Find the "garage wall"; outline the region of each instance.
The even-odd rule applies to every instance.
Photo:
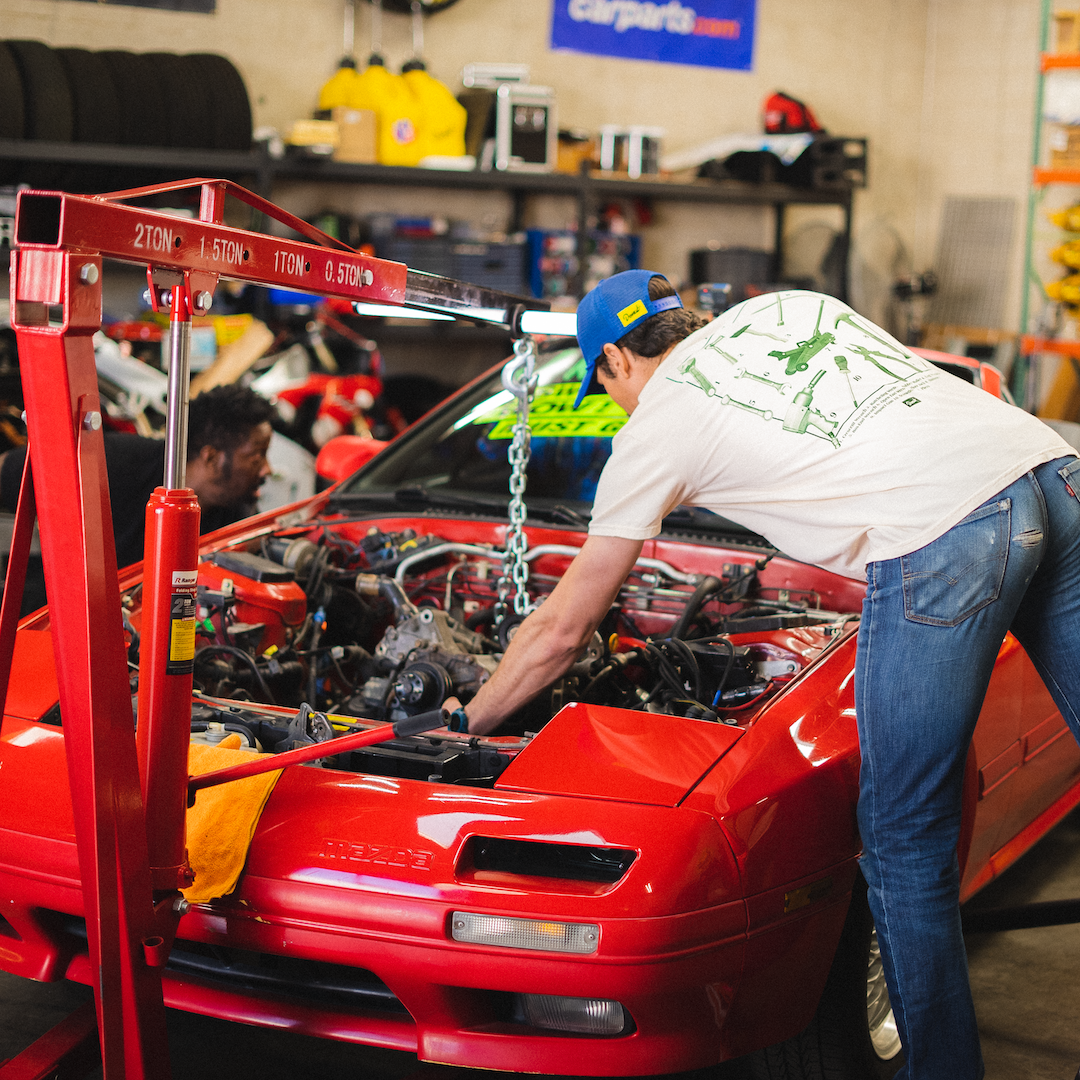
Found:
[[[916,246],[928,265],[934,253],[945,195],[1008,196],[1018,202],[1011,258],[1009,303],[1000,325],[1009,328],[1017,327],[1023,267],[1023,248],[1037,74],[1041,6],[1038,0],[932,0],[928,13],[929,38],[933,48],[928,58],[919,159],[919,183],[916,206]]]
[[[462,0],[426,22],[426,56],[431,72],[457,90],[463,63],[496,60],[530,63],[534,82],[556,86],[561,125],[593,129],[604,123],[642,123],[666,128],[665,148],[683,149],[722,133],[759,130],[761,102],[779,88],[807,101],[829,131],[871,140],[871,187],[857,194],[854,300],[866,313],[882,318],[889,283],[897,272],[925,269],[933,259],[943,198],[948,195],[1008,195],[1024,204],[1035,84],[1040,0],[759,0],[755,71],[746,73],[554,53],[547,48],[551,0]],[[313,107],[320,84],[333,72],[342,50],[343,0],[218,0],[216,15],[202,16],[56,0],[0,0],[0,32],[6,37],[34,37],[54,45],[222,51],[236,63],[247,80],[258,124],[283,128]],[[771,227],[768,213],[744,210],[721,214],[664,204],[646,235],[645,262],[679,279],[686,273],[686,250],[703,242],[769,244]],[[323,192],[300,186],[278,196],[300,210],[328,202],[342,209],[427,205],[438,211],[437,194],[373,189]],[[838,218],[834,211],[816,208],[791,214],[792,257],[812,263]],[[384,15],[383,49],[392,67],[412,55],[410,21],[406,16]],[[1009,307],[1001,325],[1015,325],[1019,308],[1022,211],[1014,250]],[[573,219],[571,205],[546,199],[532,210],[539,224],[564,224]],[[356,26],[357,55],[368,52],[370,7],[360,2]],[[494,197],[473,216],[497,222],[509,208]],[[445,212],[461,214],[462,197],[454,197]]]

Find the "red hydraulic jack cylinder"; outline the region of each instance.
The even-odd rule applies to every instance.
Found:
[[[143,600],[136,741],[147,825],[153,891],[176,890],[192,884],[186,856],[185,835],[193,669],[197,607],[196,588],[200,508],[193,490],[157,488],[150,497],[146,512]]]
[[[187,284],[172,289],[171,345],[164,486],[156,488],[147,504],[144,552],[144,576],[136,741],[146,818],[153,890],[157,893],[180,889],[192,884],[185,843],[192,684],[197,612],[197,571],[200,510],[194,491],[184,486],[187,437],[187,387],[191,320]]]

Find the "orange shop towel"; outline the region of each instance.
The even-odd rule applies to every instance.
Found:
[[[280,769],[203,789],[197,792],[194,805],[188,808],[186,822],[186,839],[189,863],[195,874],[194,884],[182,892],[189,902],[203,902],[226,895],[235,888],[245,863],[250,844],[262,810],[282,771]],[[192,744],[189,749],[189,774],[199,775],[252,760],[249,752],[239,751],[240,735],[233,733],[216,745]]]

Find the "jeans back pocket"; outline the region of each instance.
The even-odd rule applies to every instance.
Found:
[[[1070,494],[1080,502],[1080,458],[1075,458],[1067,465],[1058,470],[1058,475],[1062,477]]]
[[[1011,499],[1005,498],[980,506],[936,540],[900,559],[903,579],[905,617],[910,621],[947,627],[956,625],[998,598],[1004,577],[1010,537]]]

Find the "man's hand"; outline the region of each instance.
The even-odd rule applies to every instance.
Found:
[[[611,606],[640,553],[644,541],[614,537],[590,536],[547,600],[521,624],[493,675],[467,707],[470,734],[487,734],[546,687],[555,681],[578,659]]]

